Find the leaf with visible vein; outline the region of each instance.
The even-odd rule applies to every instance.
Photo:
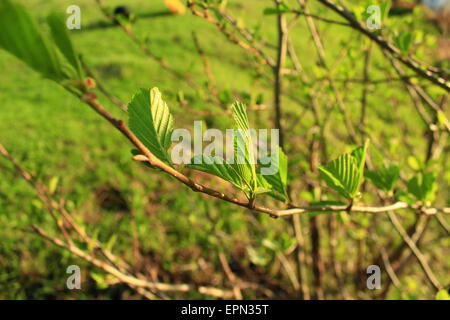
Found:
[[[186,168],[189,168],[211,174],[231,183],[240,189],[244,189],[244,184],[242,178],[235,170],[230,164],[225,163],[224,159],[218,156],[208,156],[198,155],[191,159],[191,164],[186,165]]]
[[[150,90],[146,89],[140,89],[133,97],[128,106],[129,124],[130,129],[143,144],[159,159],[171,165],[171,163],[168,151],[171,145],[171,137],[173,130],[173,118],[166,103],[162,100],[160,91],[156,87]]]
[[[234,137],[234,162],[233,166],[243,179],[248,186],[249,189],[247,195],[250,198],[254,197],[256,189],[258,188],[256,169],[254,161],[253,142],[249,127],[249,123],[245,105],[240,102],[235,102],[231,108],[233,117],[235,121],[237,129],[235,132],[237,133]],[[239,163],[239,154],[243,159],[243,163]]]
[[[356,149],[350,154],[343,154],[325,166],[320,166],[318,167],[321,173],[322,178],[324,179],[329,187],[333,189],[346,198],[353,199],[357,196],[359,188],[363,180],[365,160],[368,146],[368,140],[363,146]]]

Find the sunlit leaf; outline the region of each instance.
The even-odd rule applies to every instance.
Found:
[[[244,181],[248,186],[249,190],[248,194],[250,198],[252,198],[258,186],[257,183],[257,179],[253,146],[252,136],[250,132],[249,123],[245,105],[239,102],[235,102],[231,108],[236,127],[234,138],[234,162],[233,166],[240,176],[243,177]]]
[[[143,144],[159,159],[169,164],[171,163],[168,151],[171,145],[171,137],[173,130],[173,118],[166,103],[162,99],[161,94],[157,87],[150,90],[146,89],[141,89],[133,96],[131,101],[128,106],[129,124],[130,129]]]

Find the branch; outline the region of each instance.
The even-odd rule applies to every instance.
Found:
[[[218,256],[223,269],[225,274],[232,285],[233,287],[233,294],[236,300],[243,300],[243,298],[242,293],[238,284],[239,280],[236,276],[232,271],[229,265],[225,255],[221,252],[219,252]]]
[[[332,212],[346,211],[348,206],[318,206],[294,207],[290,209],[282,210],[273,209],[262,206],[252,204],[251,202],[238,199],[227,195],[214,189],[205,186],[192,180],[180,172],[155,157],[131,131],[123,121],[115,118],[99,103],[93,94],[87,93],[81,99],[110,123],[126,137],[142,154],[134,157],[135,161],[147,162],[151,165],[160,169],[170,175],[196,192],[200,192],[208,195],[234,204],[257,212],[269,214],[273,217],[282,217],[311,212],[325,211]],[[390,210],[410,208],[415,209],[419,209],[422,214],[432,215],[441,212],[446,213],[450,213],[450,208],[427,208],[417,205],[412,206],[399,201],[396,205],[384,207],[363,207],[353,206],[349,212],[359,212],[374,213],[385,212]]]
[[[433,70],[429,67],[424,66],[419,62],[414,59],[404,56],[399,49],[375,33],[373,33],[367,29],[356,20],[354,16],[349,10],[342,6],[334,3],[332,0],[317,0],[321,3],[334,11],[346,20],[352,28],[358,31],[375,42],[381,49],[386,50],[396,58],[396,59],[419,75],[442,88],[448,92],[450,92],[450,83],[438,74],[437,70]]]
[[[352,206],[349,212],[352,213],[371,213],[375,214],[380,213],[384,213],[389,211],[393,211],[401,209],[406,209],[419,210],[421,214],[428,215],[434,215],[440,212],[450,214],[450,208],[429,208],[423,207],[419,205],[410,205],[404,202],[396,202],[395,204],[384,206],[378,207],[356,206]],[[311,206],[297,207],[285,210],[278,210],[275,216],[280,217],[288,216],[296,214],[301,214],[311,212],[343,212],[348,209],[348,205],[342,205],[340,206]]]
[[[419,114],[430,130],[432,129],[433,124],[432,120],[428,114],[424,111],[421,101],[420,97],[428,104],[436,115],[441,114],[444,121],[444,126],[446,131],[450,133],[450,123],[438,104],[418,85],[409,79],[411,78],[406,77],[404,72],[401,68],[396,60],[385,51],[383,51],[389,60],[406,87]]]

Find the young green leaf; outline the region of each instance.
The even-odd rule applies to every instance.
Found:
[[[96,282],[96,285],[98,289],[103,290],[107,289],[109,286],[109,285],[105,276],[102,274],[92,271],[90,273],[91,278]]]
[[[281,201],[284,201],[284,199],[273,192],[273,188],[271,184],[267,182],[267,181],[261,174],[257,174],[257,188],[255,193],[258,194],[268,193],[274,197],[275,198]]]
[[[58,176],[55,176],[50,179],[48,187],[50,194],[54,194],[58,186],[59,178]]]
[[[248,199],[254,199],[257,194],[268,192],[270,191],[268,184],[262,184],[263,181],[258,179],[256,172],[256,167],[254,163],[254,156],[252,136],[250,132],[248,118],[244,104],[237,102],[232,106],[232,112],[236,125],[236,129],[233,136],[234,153],[232,161],[226,163],[222,158],[216,157],[207,157],[200,155],[195,156],[186,167],[212,174],[221,178],[231,183],[243,191],[246,195]]]
[[[256,171],[254,165],[250,160],[249,148],[248,147],[249,142],[245,135],[241,131],[237,131],[236,135],[233,137],[234,145],[234,159],[231,165],[234,169],[242,178],[244,182],[247,186],[248,192],[249,190],[248,196],[251,196],[252,191],[254,191],[257,187]]]
[[[365,164],[365,160],[369,144],[369,140],[366,140],[365,144],[363,146],[359,147],[352,151],[351,155],[357,160],[358,170],[362,173],[363,173]],[[362,176],[361,179],[362,181]]]
[[[270,260],[270,258],[267,254],[266,255],[262,249],[258,250],[252,247],[247,247],[247,251],[250,261],[254,264],[260,266],[264,266],[268,264]]]
[[[235,102],[231,108],[234,120],[235,120],[236,126],[235,134],[233,138],[234,142],[234,160],[233,167],[243,179],[248,187],[248,197],[252,199],[255,195],[255,192],[258,187],[257,180],[255,161],[252,136],[250,132],[249,123],[245,105],[239,102]]]
[[[357,195],[363,179],[365,160],[368,145],[368,141],[362,146],[356,149],[350,154],[343,154],[325,166],[319,166],[322,178],[325,180],[329,187],[335,190],[347,199],[354,199]]]
[[[2,0],[0,3],[0,47],[12,54],[45,77],[57,81],[63,80],[65,78],[61,63],[56,48],[40,31],[38,26],[21,4],[16,4],[8,0]]]
[[[232,110],[233,119],[235,120],[236,125],[237,129],[240,129],[244,131],[244,132],[249,130],[249,125],[248,116],[247,116],[245,104],[244,104],[240,102],[235,102],[232,106],[231,110]]]
[[[415,171],[419,171],[423,169],[423,167],[419,160],[419,159],[415,158],[417,157],[412,156],[408,156],[407,158],[407,162],[410,168],[414,170]]]
[[[282,202],[285,202],[287,198],[283,195],[275,191],[274,190],[273,186],[265,179],[263,175],[259,174],[257,174],[257,184],[258,186],[256,191],[255,194],[261,194],[266,193],[270,195],[272,197]]]
[[[146,89],[140,89],[132,98],[128,106],[129,126],[131,130],[142,143],[159,159],[170,165],[171,163],[168,151],[171,145],[171,137],[173,130],[173,118],[166,103],[162,99],[161,94],[157,87],[150,90]]]
[[[420,172],[418,175],[412,178],[408,181],[407,186],[408,192],[414,196],[417,200],[424,201],[434,201],[435,195],[437,188],[436,179],[436,175],[433,173]]]
[[[406,54],[408,51],[412,43],[413,37],[412,33],[408,32],[402,32],[394,38],[394,41],[397,46],[401,51],[402,53]]]
[[[387,167],[383,167],[376,171],[366,171],[364,176],[372,182],[375,186],[384,191],[388,192],[393,190],[395,185],[398,180],[400,173],[400,168],[396,165],[392,165]]]

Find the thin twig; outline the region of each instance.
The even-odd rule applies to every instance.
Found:
[[[261,61],[262,63],[271,67],[275,66],[272,60],[263,50],[256,46],[243,41],[236,36],[232,33],[225,29],[225,25],[210,15],[208,10],[200,11],[196,9],[195,1],[191,1],[189,7],[189,8],[194,15],[205,19],[217,27],[220,32],[230,41],[238,45]]]
[[[409,246],[414,255],[417,259],[429,281],[437,291],[442,289],[443,287],[435,276],[427,261],[425,257],[418,248],[414,241],[409,236],[401,225],[397,218],[395,214],[391,212],[388,212],[388,216],[394,227],[408,246]]]
[[[85,62],[83,58],[79,57],[83,68],[88,76],[94,79],[96,83],[96,87],[112,102],[118,106],[122,111],[127,112],[127,106],[124,102],[114,95],[107,90],[102,83],[98,76],[96,76],[90,68]]]
[[[151,50],[147,48],[133,31],[130,25],[124,25],[118,22],[118,25],[124,32],[140,49],[144,54],[156,62],[164,69],[170,73],[176,78],[186,82],[193,90],[197,89],[197,86],[188,75],[183,74],[174,69],[163,59],[154,54]],[[108,12],[102,0],[96,0],[98,5],[103,13],[108,19],[114,23],[117,23],[115,16],[111,13]]]
[[[233,287],[233,291],[235,299],[239,300],[243,300],[242,292],[241,291],[238,284],[239,281],[232,271],[229,265],[225,255],[221,252],[219,252],[219,259],[226,276],[232,285]]]
[[[112,266],[88,254],[72,244],[65,243],[59,239],[51,236],[37,226],[33,225],[33,229],[36,233],[57,246],[63,248],[108,273],[114,276],[122,282],[132,286],[146,288],[152,290],[171,292],[186,292],[197,291],[202,294],[218,298],[230,298],[234,295],[231,291],[219,289],[219,288],[203,286],[196,286],[188,284],[170,284],[158,282],[152,282],[131,276],[124,273]]]

